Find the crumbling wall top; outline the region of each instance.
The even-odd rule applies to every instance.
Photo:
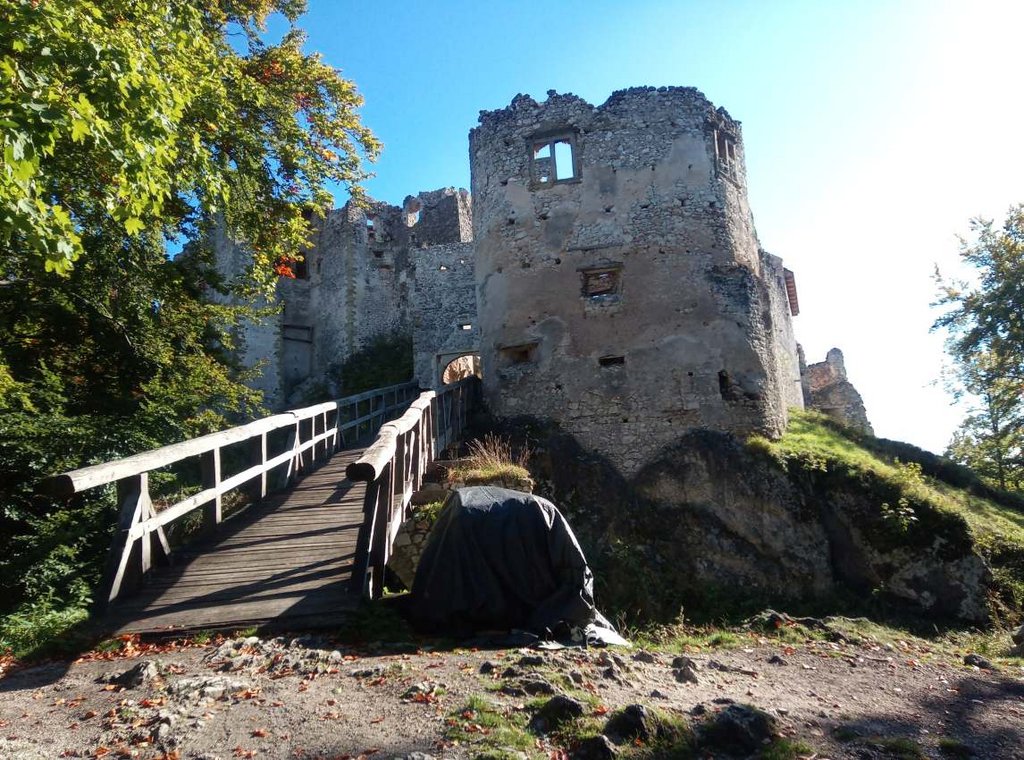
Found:
[[[401,207],[370,198],[360,202],[349,200],[340,210],[330,213],[339,215],[344,222],[354,227],[365,226],[368,239],[379,244],[390,244],[421,246],[468,242],[472,240],[471,209],[471,196],[466,190],[448,187],[430,191],[423,191],[414,196],[407,196]]]
[[[596,116],[603,113],[618,114],[635,109],[644,115],[653,115],[650,110],[658,105],[683,107],[687,110],[695,108],[704,111],[709,122],[729,130],[738,136],[742,130],[740,122],[732,118],[724,108],[716,108],[701,91],[694,87],[664,86],[658,87],[647,86],[627,88],[613,92],[602,105],[595,107],[582,98],[571,93],[560,94],[553,90],[549,90],[545,101],[539,102],[527,94],[516,94],[508,107],[494,110],[480,110],[479,125],[483,128],[499,127],[506,124],[520,126],[525,122],[535,119],[540,111],[566,116],[573,113],[589,116]]]

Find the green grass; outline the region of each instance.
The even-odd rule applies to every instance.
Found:
[[[864,741],[865,746],[881,750],[897,760],[922,760],[927,757],[920,745],[912,739],[905,737],[873,737]]]
[[[454,468],[449,473],[453,481],[463,482],[468,485],[483,484],[498,482],[512,485],[521,483],[530,480],[529,471],[524,467],[518,465],[505,463],[478,467]]]
[[[976,757],[975,753],[970,747],[959,740],[947,737],[941,737],[938,742],[938,747],[943,757],[962,759]]]
[[[349,614],[338,630],[338,636],[345,641],[360,643],[377,642],[393,644],[406,644],[415,641],[417,637],[397,608],[398,597],[392,596],[377,600],[364,602]]]
[[[499,759],[515,758],[517,752],[534,753],[536,749],[534,736],[525,729],[529,719],[528,713],[503,707],[482,696],[472,694],[461,707],[451,713],[446,721],[445,738],[472,749],[470,755],[477,758],[484,757]]]
[[[777,739],[762,750],[760,756],[761,760],[795,760],[801,757],[810,755],[814,752],[810,746],[800,741],[796,741],[788,739]]]
[[[0,618],[0,653],[8,652],[19,660],[31,660],[47,656],[74,653],[88,646],[89,640],[78,631],[90,615],[84,607],[69,607],[57,610],[45,605],[26,605],[12,613]]]
[[[883,440],[846,428],[821,413],[793,410],[786,434],[777,442],[755,436],[748,440],[748,449],[767,455],[796,480],[818,480],[827,486],[846,486],[876,497],[880,518],[875,526],[862,525],[866,532],[874,531],[876,542],[892,548],[904,543],[931,543],[937,533],[955,537],[962,532],[957,525],[965,525],[972,544],[992,567],[996,595],[991,606],[994,622],[1009,624],[1019,621],[1024,603],[1024,512],[1019,507],[1019,496],[996,492],[966,469],[907,444]]]
[[[515,449],[508,441],[494,434],[487,434],[481,439],[470,441],[468,445],[469,455],[458,465],[449,470],[448,477],[452,482],[463,482],[469,485],[499,483],[507,487],[529,484],[532,489],[532,480],[527,466],[529,460],[530,452],[528,448]]]
[[[427,503],[416,508],[414,515],[415,519],[425,522],[432,526],[436,522],[445,502],[440,500]]]

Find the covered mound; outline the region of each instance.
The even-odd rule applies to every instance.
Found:
[[[432,531],[418,566],[412,590],[410,612],[413,622],[422,629],[464,634],[476,631],[522,629],[543,636],[566,637],[575,629],[584,629],[592,623],[607,627],[607,622],[596,611],[593,598],[593,576],[573,532],[557,508],[551,502],[531,494],[495,487],[467,487],[451,493]]]

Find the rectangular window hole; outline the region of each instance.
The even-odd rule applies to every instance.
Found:
[[[468,331],[472,330],[472,324],[470,323],[462,323],[459,325],[459,329],[463,331]]]
[[[282,327],[282,339],[286,341],[291,341],[305,343],[312,343],[312,327],[308,326],[291,324],[284,324]]]
[[[503,347],[499,349],[499,354],[502,360],[503,364],[508,365],[527,364],[535,361],[536,355],[537,343],[528,343]]]
[[[582,281],[582,296],[593,301],[600,301],[617,300],[621,287],[621,266],[603,267],[580,270]]]
[[[533,139],[529,145],[531,180],[534,185],[548,185],[558,182],[574,181],[579,178],[578,162],[575,153],[576,137],[574,132]]]
[[[558,140],[554,144],[556,182],[575,178],[575,163],[572,143],[568,140]]]
[[[598,358],[598,362],[601,367],[607,367],[620,366],[625,364],[625,357],[620,355],[609,355]]]

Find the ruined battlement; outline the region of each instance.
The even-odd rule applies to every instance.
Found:
[[[787,406],[801,403],[798,365],[790,321],[791,311],[781,262],[762,253],[749,211],[740,125],[693,88],[636,88],[617,92],[598,108],[576,96],[550,93],[544,103],[519,95],[506,110],[485,112],[470,137],[474,232],[484,390],[490,409],[500,416],[530,415],[551,418],[630,473],[685,427],[707,427],[739,433],[779,434],[785,427]]]
[[[760,246],[748,204],[741,124],[693,87],[637,87],[617,91],[597,107],[577,96],[550,91],[542,102],[521,93],[505,108],[483,112],[469,136],[472,193],[449,187],[407,196],[400,207],[381,202],[351,203],[314,222],[316,236],[297,279],[279,283],[279,321],[251,328],[244,337],[246,363],[266,362],[259,384],[274,407],[303,402],[319,386],[336,396],[347,389],[330,385],[331,370],[376,336],[397,331],[413,335],[415,376],[423,387],[435,387],[460,370],[482,368],[485,397],[498,417],[531,416],[553,420],[629,476],[690,427],[778,436],[787,424],[787,408],[804,406],[805,391],[792,319],[799,311],[794,274]],[[238,264],[240,256],[221,240],[224,266]]]

